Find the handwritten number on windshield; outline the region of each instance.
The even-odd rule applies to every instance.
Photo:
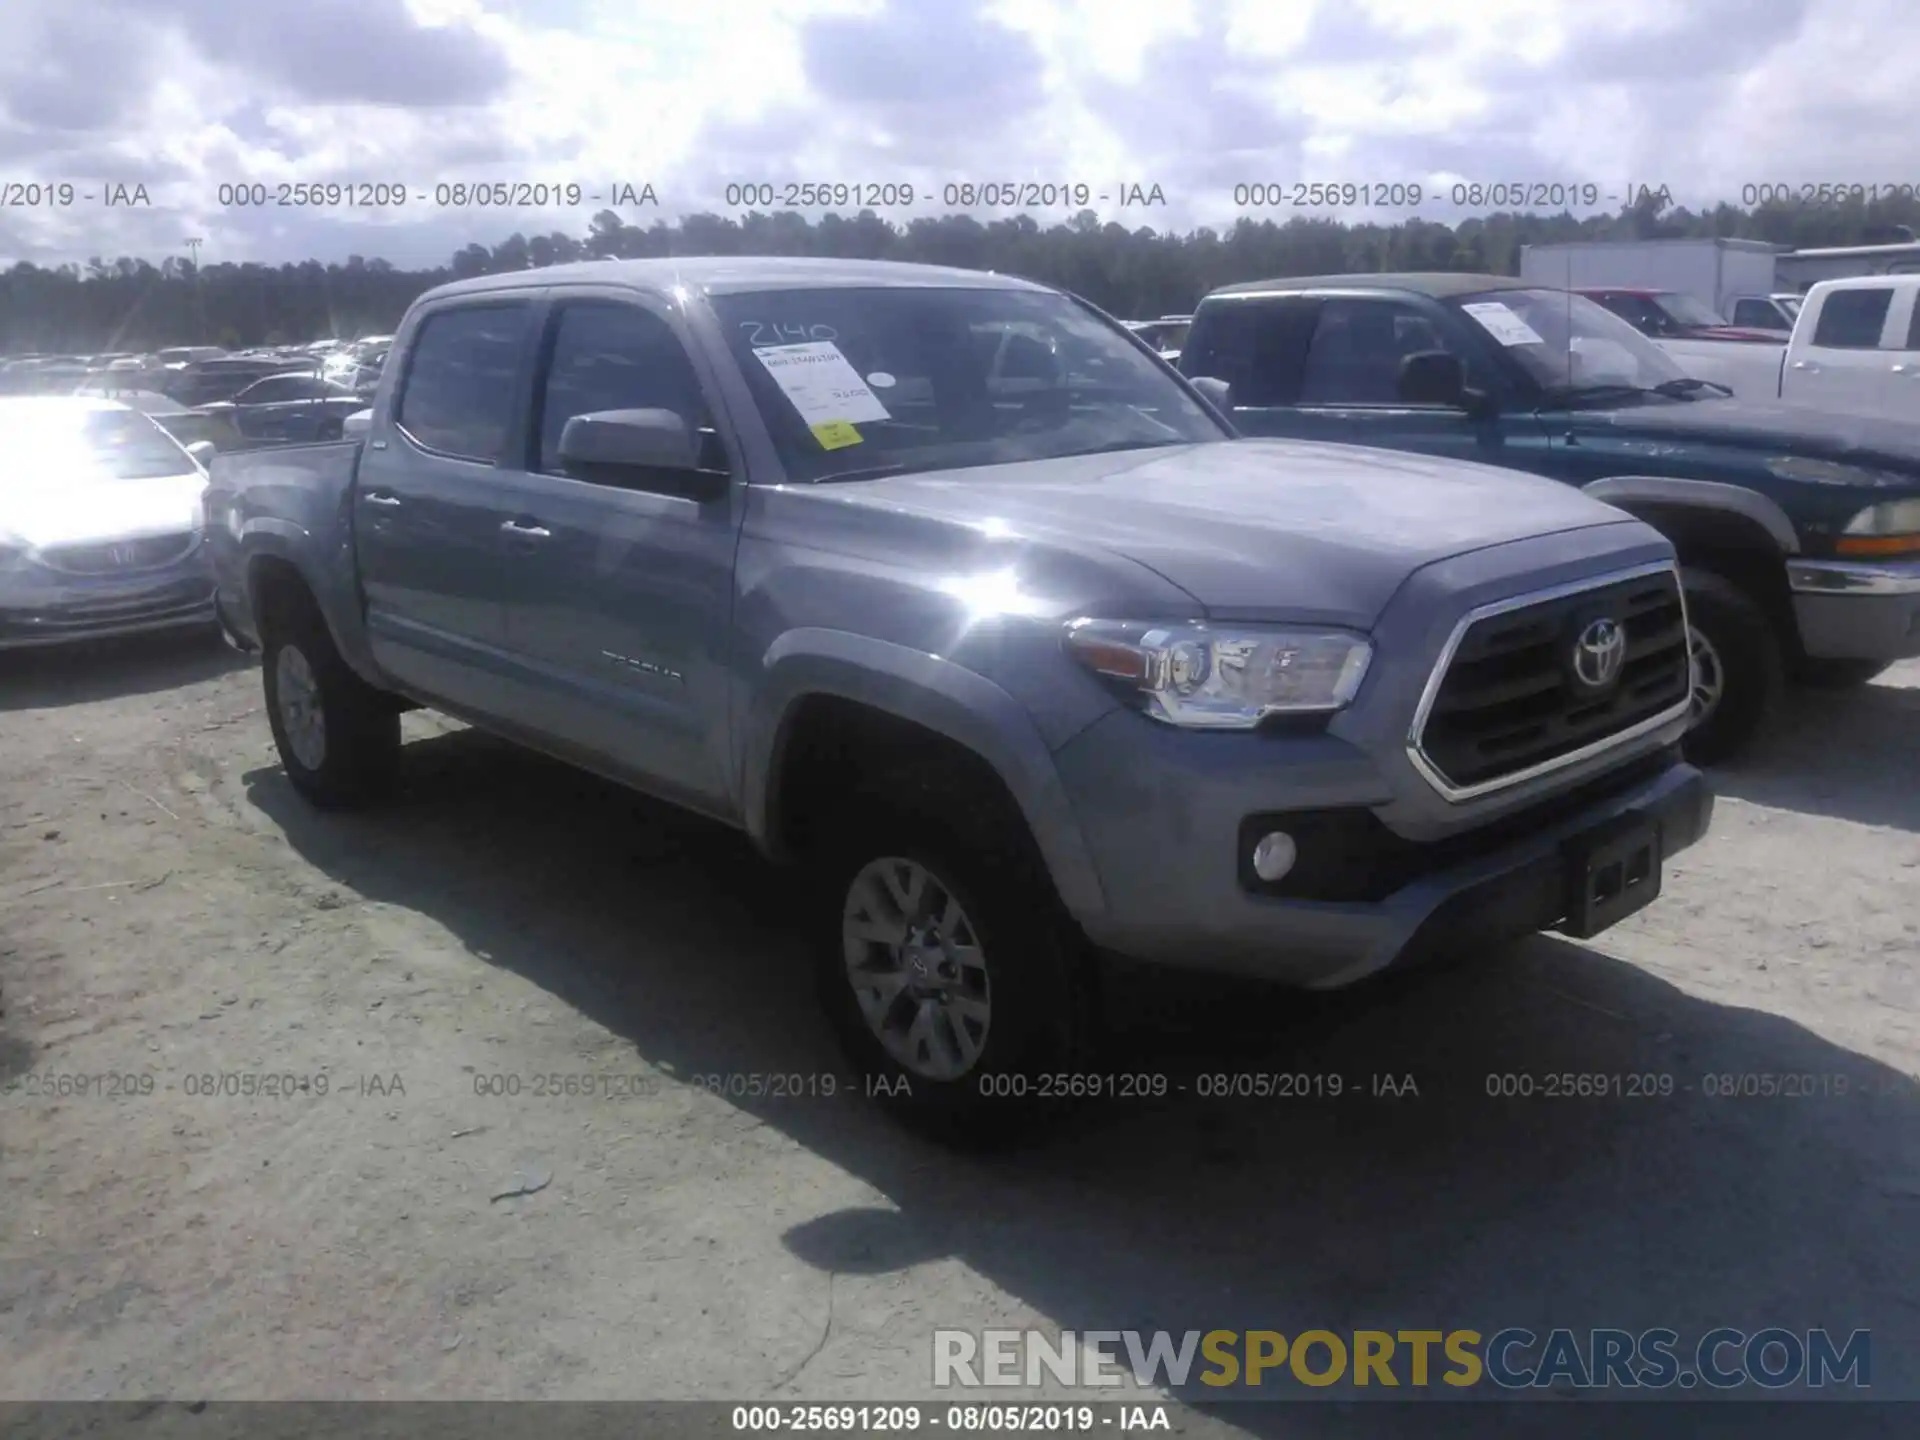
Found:
[[[806,325],[802,324],[755,321],[742,321],[739,327],[748,332],[748,346],[755,348],[814,342],[830,342],[838,339],[837,331],[829,325],[823,324]]]

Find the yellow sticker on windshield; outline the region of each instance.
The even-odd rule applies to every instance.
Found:
[[[815,424],[810,427],[812,433],[824,449],[832,450],[862,443],[862,438],[851,421],[835,420]]]

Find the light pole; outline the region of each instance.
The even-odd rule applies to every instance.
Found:
[[[203,292],[201,288],[201,277],[197,259],[200,246],[204,243],[203,237],[189,237],[184,242],[191,252],[191,262],[193,266],[193,279],[197,327],[196,339],[201,343],[205,344],[206,328]]]

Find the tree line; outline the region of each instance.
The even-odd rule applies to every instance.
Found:
[[[514,234],[492,246],[470,243],[434,269],[402,270],[379,258],[352,255],[343,263],[217,263],[197,267],[185,257],[100,259],[48,268],[20,261],[0,274],[0,353],[133,351],[199,343],[238,347],[391,332],[413,298],[448,280],[591,258],[761,254],[916,261],[1010,273],[1073,291],[1127,319],[1190,311],[1204,293],[1222,284],[1299,275],[1417,270],[1516,274],[1522,245],[1582,240],[1737,237],[1796,247],[1874,243],[1909,237],[1920,224],[1920,200],[1907,196],[1807,206],[1772,203],[1748,209],[1726,204],[1694,212],[1645,195],[1618,213],[1586,216],[1497,213],[1448,224],[1412,218],[1397,225],[1318,218],[1243,218],[1229,228],[1176,234],[1101,222],[1090,210],[1049,226],[1026,214],[984,222],[962,214],[892,223],[871,211],[812,219],[790,212],[729,218],[704,213],[637,227],[610,210],[595,214],[584,233]]]

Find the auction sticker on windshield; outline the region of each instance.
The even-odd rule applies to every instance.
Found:
[[[1545,344],[1544,339],[1507,305],[1498,301],[1463,304],[1462,309],[1469,314],[1501,344],[1508,347],[1527,344]]]
[[[813,342],[756,348],[753,352],[825,449],[833,449],[861,442],[854,424],[891,419],[890,414],[832,341]]]

